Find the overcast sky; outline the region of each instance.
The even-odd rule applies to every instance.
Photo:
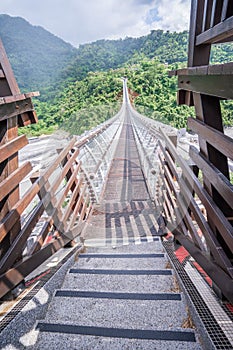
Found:
[[[27,0],[0,0],[0,13],[23,17],[33,25],[39,25],[68,42],[76,46],[83,43],[92,42],[101,39],[109,39],[124,38],[127,36],[137,37],[147,34],[153,29],[160,29],[174,31],[180,31],[189,29],[190,4],[191,0],[41,0],[37,1]]]

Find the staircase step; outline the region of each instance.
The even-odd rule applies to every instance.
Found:
[[[74,268],[78,268],[97,269],[101,268],[102,269],[116,269],[116,265],[118,269],[133,269],[137,270],[160,269],[166,269],[167,261],[163,254],[146,254],[142,255],[136,254],[106,254],[98,255],[94,254],[90,254],[83,257],[81,255],[77,264],[74,265]]]
[[[111,280],[109,274],[80,274],[71,273],[67,274],[63,284],[62,289],[72,289],[96,291],[98,287],[98,291],[114,292],[115,291],[122,292],[126,292],[141,293],[145,292],[145,287],[147,293],[169,292],[173,290],[174,280],[172,275],[130,275],[111,275]]]
[[[137,243],[133,242],[128,244],[124,244],[122,243],[114,246],[108,245],[99,247],[98,245],[97,247],[93,246],[87,247],[88,254],[100,252],[104,254],[135,254],[164,253],[164,249],[159,237],[153,237],[154,240],[149,242],[147,241],[147,237],[140,237],[140,240],[145,240],[142,242],[137,241],[139,242]],[[97,241],[96,239],[96,242],[100,244],[102,240]],[[89,241],[95,241],[90,239]],[[85,243],[86,246],[86,240],[84,243]]]
[[[142,350],[161,349],[172,350],[176,349],[183,350],[200,350],[201,348],[195,339],[195,335],[193,331],[180,329],[167,331],[163,330],[155,330],[139,329],[100,327],[80,326],[64,323],[56,323],[38,322],[37,328],[40,332],[39,340],[36,349],[40,350],[44,349],[57,350],[59,345],[59,350],[73,349],[120,350],[133,349]]]
[[[142,295],[140,299],[133,295],[127,299],[127,294],[120,298],[114,293],[109,293],[105,293],[105,298],[95,297],[83,297],[65,296],[55,297],[51,303],[46,317],[46,321],[53,322],[59,321],[76,325],[112,327],[151,329],[169,329],[181,327],[186,313],[185,307],[181,300],[174,300],[162,298],[156,298],[151,295]],[[171,320],[171,314],[173,315]]]

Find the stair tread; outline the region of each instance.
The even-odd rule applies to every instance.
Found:
[[[151,331],[146,329],[142,330],[132,330],[121,328],[109,328],[100,327],[100,329],[96,329],[96,327],[71,327],[71,330],[68,324],[50,324],[42,322],[41,324],[39,321],[39,328],[45,328],[49,326],[53,327],[53,332],[41,332],[37,344],[36,349],[41,349],[48,348],[51,350],[56,350],[59,342],[59,350],[68,349],[98,349],[107,350],[111,349],[118,350],[135,349],[142,350],[161,349],[172,350],[176,349],[183,350],[200,350],[201,348],[199,344],[195,342],[194,333],[192,330],[178,329],[168,332],[157,330]],[[174,338],[171,340],[166,340],[170,337]],[[156,339],[148,339],[150,336]],[[183,340],[173,340],[177,339],[183,338]],[[86,333],[83,336],[82,331]],[[120,337],[125,335],[127,337]],[[139,339],[143,337],[146,339]]]

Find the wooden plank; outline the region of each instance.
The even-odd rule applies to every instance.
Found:
[[[0,121],[8,119],[33,110],[33,105],[30,98],[28,98],[26,99],[20,100],[16,102],[8,103],[9,104],[0,105]]]
[[[20,283],[27,276],[47,259],[53,255],[56,252],[63,247],[73,239],[67,238],[57,237],[57,238],[27,259],[22,262],[18,263],[15,267],[9,270],[4,274],[0,276],[0,299],[8,292]],[[84,249],[81,246],[80,249]]]
[[[213,128],[198,120],[191,117],[189,117],[188,120],[187,124],[190,129],[199,135],[203,138],[211,145],[214,147],[217,145],[218,150],[227,157],[233,160],[233,154],[232,150],[233,144],[233,139],[219,131]]]
[[[26,126],[37,123],[38,121],[38,119],[35,111],[34,110],[32,111],[28,111],[30,112],[20,114],[18,118],[18,126],[21,127]]]
[[[206,250],[200,236],[199,235],[194,225],[190,215],[189,214],[188,209],[182,198],[183,197],[179,194],[177,197],[177,207],[180,213],[180,217],[184,220],[187,226],[193,241],[197,247],[199,247],[202,251],[206,251]]]
[[[0,146],[0,163],[9,158],[14,154],[18,152],[21,149],[28,144],[28,139],[27,141],[26,135],[22,135]]]
[[[78,200],[74,208],[73,213],[68,224],[68,230],[72,230],[74,224],[77,217],[80,212],[82,202],[83,204],[84,202],[84,196],[87,189],[87,184],[85,184],[82,189]]]
[[[22,93],[22,94],[13,95],[2,97],[0,99],[0,105],[2,104],[6,104],[10,103],[24,100],[28,98],[40,96],[40,94],[37,90],[37,92]],[[1,71],[0,69],[0,73],[1,75]]]
[[[39,220],[44,211],[44,206],[42,201],[41,201],[29,219],[21,230],[17,235],[15,239],[11,244],[7,252],[2,258],[0,261],[0,274],[4,273],[6,271],[13,266],[14,262],[21,256],[23,248],[25,247],[26,242],[32,231],[35,226]]]
[[[164,205],[164,201],[166,201],[166,204],[170,204],[169,205],[169,211],[171,212],[172,209],[172,215],[170,216],[172,220],[172,224],[170,220],[171,228],[179,228],[183,233],[185,235],[189,235],[189,233],[185,225],[185,224],[187,220],[187,215],[183,215],[182,212],[178,206],[173,198],[172,189],[175,194],[175,197],[178,198],[179,194],[179,193],[173,184],[171,185],[171,189],[169,184],[166,180],[166,178],[167,174],[170,178],[171,176],[170,171],[166,165],[164,165],[164,172],[165,176],[162,179],[163,184],[164,184],[168,194],[170,193],[169,198],[170,202],[169,203],[167,203],[166,198],[166,196],[164,192],[162,204],[165,211],[165,216],[167,221],[169,222],[169,216],[165,206]],[[196,242],[195,238],[194,236],[194,241]]]
[[[19,184],[25,177],[25,176],[29,174],[32,169],[31,163],[30,162],[26,162],[26,163],[22,165],[14,171],[4,180],[0,183],[0,201],[12,191],[15,187],[19,185]]]
[[[69,204],[64,213],[62,217],[62,221],[65,222],[66,222],[71,212],[72,210],[73,212],[73,208],[76,203],[77,200],[80,195],[80,191],[83,180],[84,179],[79,179],[78,183],[77,181],[75,187],[73,190],[72,195],[70,199]],[[70,183],[73,183],[75,179],[75,171],[74,174],[69,180]]]
[[[213,200],[206,190],[202,187],[200,183],[194,174],[193,174],[185,160],[180,157],[177,152],[176,149],[165,133],[160,129],[160,130],[164,137],[168,146],[170,151],[181,168],[190,185],[197,194],[200,199],[205,207],[208,214],[212,219],[215,225],[221,234],[222,237],[231,251],[233,252],[233,228],[228,221],[220,209]],[[190,192],[190,201],[192,196]],[[182,186],[179,187],[182,188]]]
[[[35,91],[31,92],[25,93],[25,97],[28,98],[36,97],[40,96],[40,92],[38,91]]]
[[[221,110],[219,98],[214,97],[196,93],[194,93],[195,107],[197,119],[199,119],[210,127],[222,133],[223,135],[223,123],[221,114]],[[199,137],[200,152],[217,168],[229,179],[229,166],[227,157],[222,153],[216,145],[212,146],[211,144],[207,142],[205,137],[201,137],[201,134]],[[214,202],[221,211],[225,218],[232,216],[232,210],[227,204],[218,192],[211,183],[211,179],[210,179],[203,174],[203,186],[207,192],[212,198]],[[210,226],[224,250],[230,259],[231,254],[226,242],[216,223],[216,216],[212,215],[208,210],[207,215],[208,222]]]
[[[196,45],[203,45],[223,42],[230,41],[232,40],[233,32],[233,16],[227,19],[223,22],[221,22],[208,30],[196,36]]]
[[[3,71],[7,80],[7,82],[8,88],[5,87],[4,89],[5,91],[4,96],[7,96],[13,94],[13,95],[18,94],[20,94],[20,91],[18,85],[14,76],[14,74],[8,59],[2,42],[0,38],[0,60],[2,68]],[[1,96],[1,91],[0,94]]]
[[[25,94],[21,93],[23,94],[21,94],[6,96],[3,98],[5,104],[10,104],[14,102],[18,102],[26,99],[25,96]]]
[[[188,80],[190,75],[191,76],[196,76],[217,75],[233,75],[233,62],[227,62],[229,63],[210,65],[206,65],[197,67],[193,67],[185,69],[181,69],[169,72],[169,75],[172,76],[176,75],[181,76],[185,76],[184,80],[185,79]]]
[[[170,192],[170,196],[172,203],[173,201],[173,206],[175,209],[176,214],[180,219],[178,222],[178,225],[180,221],[182,217],[190,231],[192,238],[195,243],[201,250],[205,250],[202,242],[193,224],[190,216],[188,212],[188,208],[186,204],[183,203],[182,198],[180,195],[180,186],[178,191],[175,185],[168,167],[167,167],[165,163],[164,168],[165,174],[172,192]],[[177,202],[177,204],[175,204],[173,199],[172,198],[172,193],[175,197]],[[170,156],[169,153],[168,156]],[[175,168],[175,163],[174,166]]]
[[[202,77],[201,75],[185,76],[179,75],[178,80],[178,85],[179,89],[181,89],[194,92],[217,97],[225,99],[233,99],[233,75],[220,75],[210,74]]]
[[[161,141],[159,139],[158,143],[165,158],[169,168],[173,176],[177,179],[179,178],[179,173],[178,175],[177,169],[171,156],[165,149],[163,146]],[[161,156],[159,154],[160,161],[162,162]]]
[[[18,234],[14,242],[12,243],[10,248],[3,258],[0,262],[0,269],[1,273],[5,271],[11,267],[19,255],[25,244],[32,230],[35,226],[41,216],[46,208],[48,212],[48,208],[46,207],[53,197],[54,193],[52,187],[47,189],[46,193],[41,201],[33,213],[31,217],[27,222],[23,228]],[[62,231],[62,233],[66,233],[66,225],[60,220],[59,215],[59,210],[69,190],[69,186],[72,186],[67,184],[65,191],[63,191],[67,193],[61,197],[52,207],[50,214],[58,229]],[[76,158],[80,150],[76,150],[71,158],[67,164],[70,165]],[[59,187],[60,181],[55,180],[55,188]],[[76,172],[76,174],[80,168],[78,166]],[[64,178],[64,174],[62,174],[62,179]],[[57,220],[53,218],[56,216]]]
[[[201,155],[195,147],[191,146],[189,150],[189,154],[190,156],[198,167],[210,180],[211,178],[211,183],[221,195],[231,208],[233,204],[233,186],[229,180],[214,166],[207,159]]]
[[[208,246],[217,263],[226,271],[233,276],[232,265],[221,245],[203,214],[201,210],[195,200],[192,196],[184,180],[180,179],[179,181],[184,204],[188,209],[189,207],[201,231],[204,236]],[[179,201],[181,200],[179,197]]]
[[[53,223],[56,228],[59,232],[62,231],[63,233],[69,230],[68,229],[68,228],[66,220],[66,210],[63,215],[61,212],[61,208],[67,196],[67,195],[76,179],[80,166],[77,166],[75,170],[70,178],[67,183],[65,188],[62,193],[62,195],[58,198],[60,199],[55,199],[55,195],[54,188],[50,187],[50,188],[44,190],[45,193],[49,191],[49,198],[47,194],[43,195],[43,193],[41,193],[46,211],[53,221]],[[80,178],[78,182],[77,189],[81,186],[82,182],[82,178]],[[72,207],[69,202],[69,205],[67,209],[69,214],[69,212]],[[50,201],[52,205],[52,208],[49,209]]]
[[[73,146],[76,140],[74,137],[70,142],[65,148],[58,156],[54,162],[34,184],[28,189],[24,195],[11,209],[8,215],[4,218],[0,224],[0,242],[5,237],[10,230],[20,218],[20,216],[40,190],[44,185],[53,172],[61,162]]]
[[[79,149],[76,149],[75,151],[69,159],[65,164],[61,171],[58,175],[53,181],[53,184],[50,186],[49,191],[51,191],[55,194],[56,191],[60,185],[62,181],[66,176],[72,166],[72,163],[74,163],[79,153]],[[72,181],[74,181],[77,175],[81,165],[81,161],[77,166],[75,170],[72,175]],[[69,180],[68,183],[66,185],[66,191],[68,192],[65,192],[66,194],[67,195],[71,185],[69,185]]]

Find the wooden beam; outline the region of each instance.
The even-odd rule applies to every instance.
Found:
[[[218,150],[227,157],[233,160],[233,151],[232,153],[233,145],[233,140],[232,138],[213,128],[207,125],[199,120],[189,117],[188,120],[188,128],[189,128],[196,133],[206,140],[209,144],[216,148],[217,145]]]
[[[22,165],[13,172],[5,179],[0,183],[0,201],[12,191],[25,177],[25,176],[29,174],[32,169],[31,163],[30,162],[26,162],[26,163]]]
[[[204,76],[192,75],[194,76],[187,75],[181,76],[178,77],[178,88],[184,90],[199,93],[204,95],[208,95],[220,98],[227,99],[233,99],[233,75],[208,75]]]
[[[0,121],[12,118],[13,117],[15,117],[23,113],[28,112],[33,110],[33,106],[32,102],[30,98],[26,98],[28,99],[19,100],[16,102],[9,103],[2,105],[0,105]]]
[[[202,186],[199,181],[194,174],[193,174],[185,160],[180,157],[177,152],[176,149],[165,133],[160,129],[160,130],[164,137],[168,146],[170,151],[174,157],[176,161],[180,166],[185,177],[189,182],[189,184],[193,189],[202,202],[205,207],[208,214],[212,219],[215,225],[221,234],[222,238],[226,243],[229,249],[233,252],[233,228],[213,199],[208,193]],[[190,191],[190,199],[191,201],[192,195]],[[182,188],[182,186],[179,187]]]
[[[3,91],[0,90],[0,96],[8,96],[11,95],[20,94],[20,91],[18,85],[14,76],[14,74],[8,59],[2,42],[0,38],[0,58],[1,66],[5,76],[7,84],[4,86],[4,91]],[[3,92],[3,95],[1,93],[1,92]]]
[[[44,242],[48,235],[52,227],[53,223],[53,221],[51,217],[47,218],[43,226],[41,231],[40,232],[37,237],[36,240],[30,249],[27,255],[30,256],[34,254],[35,253],[40,250],[44,243]]]
[[[192,159],[198,167],[210,180],[211,178],[211,183],[221,195],[231,208],[233,204],[233,186],[229,180],[214,166],[204,157],[203,157],[195,147],[191,146],[189,150],[189,154]]]
[[[58,156],[54,162],[44,173],[41,177],[37,179],[33,185],[29,188],[21,199],[19,199],[17,203],[13,206],[12,206],[11,210],[7,216],[1,221],[0,226],[0,242],[5,237],[10,230],[20,218],[20,216],[30,203],[33,199],[39,192],[53,172],[61,162],[73,146],[77,138],[73,138],[69,143]],[[60,182],[58,185],[59,186]]]
[[[40,95],[40,94],[37,90],[36,92],[32,92],[20,94],[7,96],[3,97],[0,98],[0,104],[4,104],[9,103],[16,102],[27,99],[27,98],[36,97]],[[0,69],[0,73],[1,75],[1,71]]]
[[[38,121],[38,119],[35,111],[34,110],[32,111],[28,111],[30,112],[20,114],[20,116],[18,118],[18,126],[21,127],[26,126],[37,123]]]
[[[233,62],[229,62],[229,63],[210,65],[206,65],[194,67],[185,68],[171,71],[169,71],[169,76],[186,76],[186,80],[190,76],[198,76],[215,75],[219,76],[220,75],[228,76],[229,75],[233,75]]]
[[[29,219],[21,230],[22,231],[18,232],[17,236],[4,256],[1,258],[0,263],[0,274],[4,273],[5,272],[10,268],[11,268],[16,260],[21,256],[23,248],[25,247],[26,242],[32,231],[35,226],[39,220],[44,211],[44,209],[43,202],[41,201]]]
[[[63,237],[58,237],[47,245],[27,259],[19,263],[14,267],[9,270],[4,274],[0,276],[0,298],[4,296],[8,292],[16,286],[28,275],[56,252],[63,247],[73,239],[72,237],[65,238]]]
[[[28,139],[27,141],[26,135],[22,135],[0,146],[0,163],[9,158],[14,154],[18,152],[21,149],[28,144]]]
[[[197,46],[210,44],[217,43],[226,42],[227,38],[230,42],[233,35],[233,16],[231,16],[223,22],[221,22],[208,30],[196,36],[196,44]]]

